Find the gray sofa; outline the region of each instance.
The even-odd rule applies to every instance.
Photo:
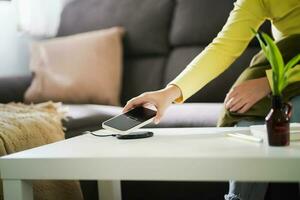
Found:
[[[170,81],[190,62],[192,58],[203,50],[212,40],[222,28],[233,6],[233,0],[222,1],[218,0],[75,0],[66,6],[61,17],[61,22],[57,36],[63,36],[120,25],[126,28],[126,34],[124,40],[124,70],[121,100],[123,105],[131,98],[143,92],[162,88]],[[192,127],[215,126],[219,112],[222,107],[222,102],[228,90],[237,77],[249,63],[251,58],[259,49],[257,42],[252,41],[244,53],[229,69],[182,105],[172,105],[159,125],[153,127]],[[121,183],[123,199],[135,200],[160,199],[221,199],[228,188],[227,183],[199,182],[144,182],[126,181]],[[83,105],[68,105],[70,110],[68,114],[70,120],[63,122],[67,129],[66,136],[67,138],[82,134],[83,131],[100,129],[101,122],[121,112],[121,107],[102,105],[91,105],[87,102]],[[23,94],[30,84],[32,77],[9,77],[0,79],[0,102],[23,101]],[[82,186],[86,199],[97,199],[96,183],[83,181]],[[269,33],[269,24],[264,24],[262,29]],[[274,196],[278,198],[279,194]]]
[[[156,90],[162,88],[182,71],[188,63],[208,45],[221,29],[233,7],[233,0],[224,1],[210,0],[75,0],[67,5],[63,11],[57,37],[106,28],[117,25],[125,27],[126,33],[124,40],[124,70],[120,103],[124,105],[129,99],[146,91]],[[167,112],[161,124],[154,127],[190,127],[215,126],[222,102],[229,88],[238,76],[248,65],[252,56],[259,50],[258,42],[251,42],[244,54],[223,74],[189,99],[186,104],[172,106]],[[67,128],[67,137],[71,137],[81,133],[86,130],[98,130],[102,121],[121,112],[121,108],[104,105],[90,105],[86,101],[87,105],[70,105],[69,121],[64,123]],[[0,80],[4,83],[0,85],[1,93],[0,102],[22,101],[24,92],[30,84],[32,77],[11,77]],[[269,26],[264,24],[263,29],[268,32]]]
[[[126,103],[129,99],[146,91],[161,89],[182,70],[217,34],[225,23],[230,11],[233,7],[233,1],[201,0],[76,0],[65,7],[62,15],[61,22],[57,36],[64,36],[118,25],[126,28],[126,34],[124,40],[124,66],[123,87],[121,97],[122,104]],[[248,64],[251,58],[259,49],[257,43],[252,42],[244,54],[222,75],[187,101],[191,103],[179,106],[173,106],[168,112],[159,127],[198,126],[215,126],[218,114],[221,108],[220,103],[233,82]],[[72,120],[66,123],[70,135],[76,135],[87,129],[94,130],[99,128],[99,122],[120,112],[119,108],[103,106],[72,106]]]

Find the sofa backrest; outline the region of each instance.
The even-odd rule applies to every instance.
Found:
[[[94,30],[106,28],[113,26],[123,26],[126,30],[126,34],[124,40],[124,60],[122,98],[121,101],[124,104],[129,99],[146,91],[155,90],[159,89],[163,87],[185,68],[188,63],[208,45],[221,29],[233,7],[233,0],[219,1],[221,0],[75,0],[66,6],[62,14],[60,27],[58,32],[58,36],[64,36]],[[245,67],[247,67],[251,57],[258,51],[258,44],[254,42],[250,44],[248,48],[242,56],[223,74],[189,99],[190,102],[222,102],[226,93],[232,84]]]

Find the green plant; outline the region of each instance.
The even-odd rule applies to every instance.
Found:
[[[293,79],[297,80],[300,79],[300,71],[298,70],[293,70],[293,68],[300,60],[300,54],[297,55],[288,62],[285,64],[281,53],[278,47],[274,41],[273,42],[272,38],[265,33],[261,32],[256,32],[253,28],[252,31],[255,35],[258,40],[261,47],[264,53],[272,68],[272,84],[271,88],[272,90],[272,94],[277,96],[281,96],[284,89],[291,81],[289,81]]]

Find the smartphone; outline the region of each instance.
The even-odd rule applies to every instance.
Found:
[[[156,111],[143,107],[137,107],[127,112],[114,117],[102,123],[102,127],[105,129],[110,130],[116,132],[120,134],[127,134],[152,122],[154,117],[156,116]]]

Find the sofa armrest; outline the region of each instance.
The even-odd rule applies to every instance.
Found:
[[[4,77],[0,77],[0,103],[17,102],[23,102],[23,97],[26,90],[29,86],[31,84],[32,76],[30,75],[24,76],[26,75],[22,76],[16,76]]]

